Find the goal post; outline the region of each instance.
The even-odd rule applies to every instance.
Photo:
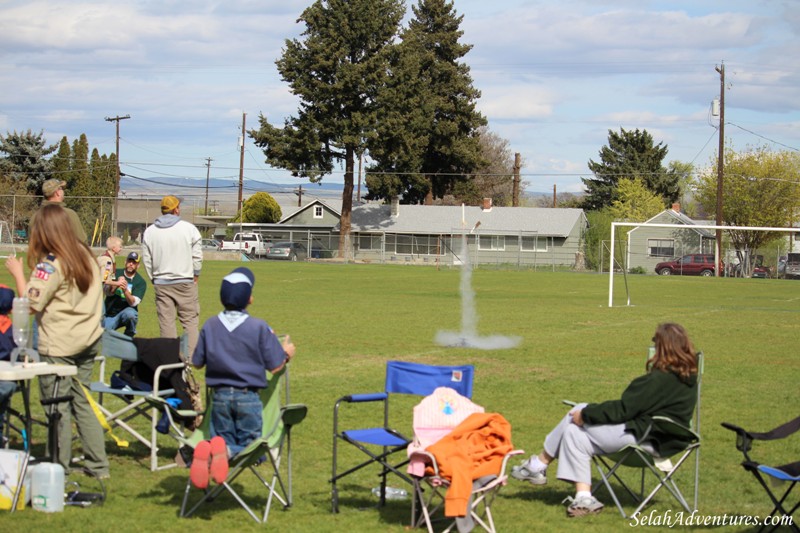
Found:
[[[611,232],[609,262],[609,284],[608,307],[613,307],[614,274],[616,230],[623,227],[635,228],[640,227],[663,228],[669,228],[681,230],[695,230],[699,229],[712,230],[729,230],[752,231],[796,233],[799,228],[785,227],[778,228],[774,227],[727,226],[722,225],[684,224],[649,223],[615,222],[611,222]],[[630,306],[630,297],[626,284],[627,305]],[[719,265],[721,257],[715,256],[715,265]],[[626,266],[623,261],[622,269],[624,274],[626,274]],[[720,248],[715,245],[715,254]]]

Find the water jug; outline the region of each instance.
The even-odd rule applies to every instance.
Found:
[[[46,512],[58,512],[63,511],[64,502],[65,473],[63,468],[60,464],[48,463],[40,463],[34,467],[31,479],[31,501],[32,507],[36,510]]]

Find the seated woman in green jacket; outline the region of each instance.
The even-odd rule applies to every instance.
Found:
[[[575,483],[576,496],[569,499],[568,516],[579,516],[601,512],[604,505],[591,495],[591,458],[595,455],[608,455],[636,443],[644,436],[653,416],[665,416],[683,425],[689,426],[697,399],[697,357],[696,352],[684,328],[676,323],[666,323],[658,326],[654,336],[655,354],[646,364],[646,373],[632,381],[622,394],[621,399],[597,403],[576,405],[547,436],[541,453],[532,456],[523,464],[512,469],[512,477],[538,485],[546,484],[546,469],[552,460],[558,458],[557,478]],[[649,452],[666,458],[681,449],[685,443],[676,441],[671,435],[652,431],[641,446]]]

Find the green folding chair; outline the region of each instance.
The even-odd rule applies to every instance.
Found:
[[[257,523],[266,523],[273,499],[277,500],[286,509],[292,505],[291,429],[304,420],[307,414],[307,406],[300,404],[289,404],[288,366],[275,374],[267,373],[268,385],[260,394],[263,405],[263,416],[262,435],[230,460],[228,477],[224,482],[202,490],[194,488],[188,478],[180,511],[180,517],[190,517],[205,504],[213,502],[222,491],[227,491]],[[249,471],[255,476],[266,491],[263,515],[259,517],[232,485],[235,479]],[[207,394],[207,413],[201,425],[187,438],[176,435],[179,442],[192,449],[200,442],[211,438],[210,425],[210,414],[214,394]],[[198,500],[190,505],[191,493],[202,492]],[[284,450],[286,454],[285,469],[279,468]],[[165,408],[171,417],[182,413]],[[286,403],[282,403],[281,381],[283,381],[283,395]],[[282,478],[285,471],[286,481]]]
[[[613,454],[605,456],[593,456],[593,461],[600,477],[593,487],[593,493],[602,485],[607,489],[622,516],[626,518],[634,517],[642,511],[662,488],[666,488],[684,510],[690,513],[698,508],[699,463],[701,439],[699,434],[700,428],[701,386],[704,360],[702,352],[697,352],[698,366],[697,397],[694,415],[690,427],[686,427],[666,417],[654,416],[650,427],[637,444],[628,446]],[[673,435],[687,444],[681,450],[669,457],[656,457],[639,444],[647,441],[647,434],[656,428],[661,432]],[[687,461],[694,453],[693,498],[691,505],[685,498],[676,481],[676,475],[682,465]],[[637,506],[631,514],[627,514],[611,483],[613,478],[635,501]],[[620,476],[621,467],[631,468],[640,470],[639,486],[635,489]]]

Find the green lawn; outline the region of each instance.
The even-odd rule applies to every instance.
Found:
[[[148,471],[146,451],[138,445],[122,451],[106,439],[113,467],[106,506],[86,509],[70,508],[53,516],[31,510],[2,515],[2,531],[44,531],[53,526],[60,531],[249,531],[264,530],[332,532],[406,532],[411,502],[391,502],[387,508],[375,509],[370,489],[378,483],[374,470],[341,484],[341,513],[330,513],[330,489],[332,411],[335,400],[346,393],[381,391],[386,360],[395,359],[436,364],[472,363],[477,367],[474,400],[491,412],[500,412],[512,423],[514,444],[529,453],[538,452],[544,437],[564,412],[561,399],[596,401],[617,398],[629,381],[643,372],[644,358],[656,325],[664,320],[682,322],[706,358],[702,397],[700,515],[765,515],[772,507],[750,474],[741,469],[731,433],[719,426],[725,420],[763,431],[798,415],[800,285],[797,281],[629,276],[633,307],[607,307],[608,277],[591,274],[476,270],[473,274],[479,333],[522,337],[522,344],[513,350],[491,351],[439,347],[432,341],[438,330],[460,330],[459,270],[430,267],[251,262],[257,280],[251,313],[267,320],[277,332],[291,334],[298,348],[292,367],[292,400],[309,405],[309,416],[293,433],[294,453],[295,506],[286,513],[275,507],[265,528],[257,525],[226,495],[196,518],[178,519],[178,510],[187,474],[185,470]],[[600,516],[567,520],[561,500],[572,493],[571,485],[557,481],[552,473],[549,485],[536,488],[512,480],[493,505],[499,531],[618,531],[627,526],[603,490],[596,494],[607,506]],[[237,265],[227,262],[205,262],[201,285],[202,319],[219,312],[218,294],[221,277]],[[158,336],[151,286],[141,308],[140,336]],[[396,427],[410,430],[411,398],[396,402]],[[787,446],[768,448],[776,460],[798,459],[800,437]],[[652,509],[662,512],[674,507],[670,496],[663,490]],[[617,278],[615,303],[625,302],[623,279]],[[174,453],[175,445],[164,437],[164,458]],[[35,451],[41,452],[44,432],[37,432]],[[88,478],[74,477],[90,490]],[[725,531],[747,531],[745,527],[726,527]],[[10,283],[3,268],[0,283]],[[364,413],[345,416],[353,421]]]

